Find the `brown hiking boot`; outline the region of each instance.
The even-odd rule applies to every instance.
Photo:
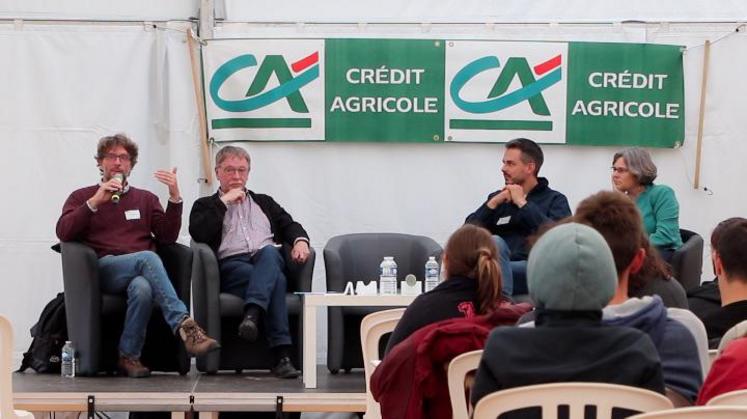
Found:
[[[131,358],[120,354],[118,361],[118,368],[121,374],[131,378],[142,378],[150,376],[150,370],[141,363],[139,359],[135,358]]]
[[[214,339],[206,335],[204,331],[191,317],[187,317],[182,322],[178,330],[180,336],[184,342],[185,348],[187,352],[194,356],[200,356],[220,348],[219,343]]]

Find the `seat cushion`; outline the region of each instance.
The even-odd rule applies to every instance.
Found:
[[[243,316],[244,310],[244,300],[241,298],[232,294],[224,293],[219,293],[220,315],[222,317],[239,317]],[[286,294],[286,303],[289,314],[299,314],[301,311],[301,307],[300,296],[293,294]]]

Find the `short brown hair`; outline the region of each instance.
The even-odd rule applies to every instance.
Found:
[[[588,197],[579,204],[573,217],[576,222],[590,226],[599,232],[607,242],[613,254],[618,275],[627,268],[641,247],[641,238],[643,234],[642,218],[634,202],[626,195],[618,192],[602,191]]]
[[[747,281],[747,219],[737,217],[728,219],[720,223],[716,228],[712,234],[712,244],[715,240],[715,245],[713,248],[718,255],[722,263],[724,270],[728,276],[738,278]]]
[[[522,154],[521,160],[524,164],[533,163],[535,164],[534,176],[537,176],[544,160],[543,152],[539,145],[533,141],[525,138],[518,138],[510,141],[505,144],[505,149],[518,149]]]
[[[121,133],[118,133],[113,135],[102,137],[98,142],[96,155],[93,157],[100,163],[104,158],[106,153],[112,148],[116,146],[122,146],[127,152],[130,158],[131,166],[134,167],[137,162],[138,154],[138,147],[136,143],[125,134]]]
[[[591,226],[603,236],[611,249],[618,275],[628,267],[641,247],[647,253],[639,272],[629,274],[628,292],[635,295],[647,282],[658,277],[669,279],[670,275],[669,270],[657,251],[650,243],[644,230],[640,214],[634,202],[626,195],[619,192],[602,191],[583,200],[577,208],[576,214],[572,217],[574,221]]]
[[[476,309],[479,314],[491,313],[502,299],[502,285],[498,251],[494,240],[486,229],[470,224],[465,224],[453,233],[446,244],[445,253],[447,260],[447,269],[449,276],[459,276],[473,279],[478,282],[478,305]]]

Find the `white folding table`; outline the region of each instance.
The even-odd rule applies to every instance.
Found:
[[[303,317],[303,380],[305,388],[317,388],[317,366],[316,362],[317,346],[317,307],[325,306],[408,306],[416,296],[402,295],[347,295],[339,293],[331,294],[313,293],[297,293],[302,297]]]

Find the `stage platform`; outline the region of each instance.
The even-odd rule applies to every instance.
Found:
[[[138,379],[110,376],[64,378],[56,375],[28,373],[13,373],[14,402],[16,408],[34,412],[45,411],[88,411],[88,396],[93,396],[94,410],[99,411],[164,411],[173,412],[172,417],[183,417],[185,412],[200,412],[200,418],[215,416],[213,412],[244,411],[275,411],[281,402],[283,412],[361,412],[365,410],[365,386],[363,369],[354,370],[350,373],[330,374],[325,366],[321,365],[317,368],[317,388],[305,389],[301,379],[277,379],[266,370],[244,372],[240,374],[225,372],[214,375],[202,374],[193,369],[189,374],[183,376],[173,373],[154,373],[150,378]]]

